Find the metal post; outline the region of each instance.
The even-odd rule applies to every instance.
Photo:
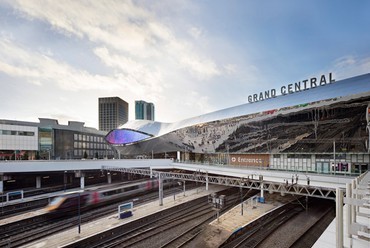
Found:
[[[67,171],[64,171],[64,176],[63,180],[64,184],[64,193],[66,191],[67,181],[67,173],[66,175]]]
[[[107,172],[107,176],[108,184],[111,184],[112,183],[112,179],[111,174],[110,172]]]
[[[83,190],[85,186],[84,174],[81,172],[80,183],[80,188]]]
[[[243,217],[243,196],[242,187],[241,186],[242,186],[240,183],[240,197],[241,210],[241,214]]]
[[[338,187],[336,190],[336,247],[339,248],[343,248],[343,197],[342,190]]]
[[[264,198],[264,188],[263,190],[264,186],[263,182],[262,181],[260,185],[261,189],[261,198]]]
[[[173,197],[175,202],[175,191],[176,189],[174,183],[174,181],[176,180],[172,179],[172,183]]]
[[[351,210],[351,204],[347,203],[347,216],[346,220],[347,224],[346,237],[348,237],[350,241],[352,237],[351,232],[352,219],[350,218],[352,217]],[[350,199],[351,197],[351,185],[350,183],[346,183],[346,195],[347,199]],[[349,246],[352,247],[352,245]],[[351,244],[351,241],[350,242]]]
[[[163,206],[163,184],[162,177],[161,173],[158,173],[158,177],[159,189],[159,206]]]
[[[230,157],[229,148],[229,144],[227,144],[227,165],[231,164],[230,163]]]
[[[185,196],[185,191],[186,191],[185,187],[185,183],[186,181],[184,179],[183,184],[183,196]]]
[[[355,178],[356,187],[357,189],[360,183],[358,178],[359,177]],[[355,209],[356,214],[359,213],[359,206],[357,205],[356,204]],[[360,199],[358,194],[357,193],[356,191],[356,199]]]
[[[334,160],[334,175],[336,175],[336,154],[335,141],[333,141],[333,146]]]
[[[306,196],[306,214],[308,211],[308,196]]]
[[[3,210],[4,206],[4,196],[2,191],[1,194],[1,215],[5,214],[4,213],[4,208]]]
[[[78,232],[80,235],[81,231],[81,220],[80,205],[80,191],[78,194]]]
[[[351,217],[352,223],[356,222],[356,209],[355,205],[351,205],[351,215],[352,215]],[[352,186],[351,195],[352,199],[355,199],[356,198],[355,193],[356,185],[356,181],[354,180],[352,180]]]
[[[206,191],[208,191],[208,185],[209,181],[208,177],[208,173],[206,173]]]
[[[41,177],[40,176],[36,176],[36,187],[37,189],[41,188]]]

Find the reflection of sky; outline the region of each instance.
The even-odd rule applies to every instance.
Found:
[[[142,133],[131,130],[123,129],[121,130],[114,130],[109,133],[106,137],[106,140],[111,144],[127,144],[135,142],[149,138],[152,136]]]

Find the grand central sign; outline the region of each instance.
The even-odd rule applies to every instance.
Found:
[[[334,83],[335,81],[332,76],[332,72],[327,75],[322,75],[318,78],[314,77],[297,82],[293,84],[289,84],[280,88],[280,91],[281,95],[285,95],[310,89],[315,88],[319,86],[325,86],[323,85]],[[259,94],[248,95],[248,102],[253,103],[251,102],[256,102],[276,97],[277,95],[277,91],[276,89],[272,89],[264,92],[260,92]]]

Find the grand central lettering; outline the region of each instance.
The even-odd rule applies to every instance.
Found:
[[[319,80],[315,77],[297,82],[293,84],[289,84],[286,86],[281,86],[280,91],[281,95],[285,95],[310,89],[315,88],[319,86],[325,86],[323,85],[334,83],[335,81],[332,76],[332,73],[328,73],[330,74],[326,77],[325,75],[320,75]],[[276,89],[272,89],[264,92],[260,92],[259,94],[248,95],[248,102],[253,103],[251,102],[256,102],[276,97],[277,93]]]

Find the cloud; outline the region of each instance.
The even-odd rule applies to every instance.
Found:
[[[68,64],[55,60],[52,58],[37,51],[30,51],[15,42],[10,40],[2,39],[0,42],[0,71],[12,77],[24,78],[28,82],[37,85],[55,84],[64,90],[71,91],[98,89],[109,89],[113,90],[119,88],[118,77],[115,81],[108,77],[100,75],[92,75],[85,71],[75,69]]]
[[[334,61],[333,66],[333,71],[335,75],[336,79],[343,79],[363,74],[370,73],[370,57],[362,57],[350,55],[346,56],[341,57]]]
[[[156,116],[159,121],[173,121],[198,115],[215,110],[215,106],[240,104],[236,98],[230,97],[223,101],[219,101],[219,95],[216,91],[222,88],[225,94],[231,95],[232,87],[226,87],[224,82],[235,85],[253,77],[256,73],[248,67],[243,66],[247,57],[241,56],[234,46],[228,46],[228,41],[217,37],[210,37],[204,27],[189,20],[178,25],[179,20],[166,10],[166,6],[174,6],[172,1],[153,3],[149,1],[75,1],[29,0],[25,1],[9,0],[7,4],[16,10],[11,17],[23,17],[22,22],[37,32],[27,36],[31,38],[39,36],[42,43],[37,38],[30,44],[14,30],[14,36],[0,35],[0,72],[38,86],[44,90],[54,91],[51,86],[55,85],[64,91],[70,91],[72,94],[63,94],[72,102],[80,98],[87,102],[102,96],[116,95],[131,103],[139,99],[154,102],[156,106]],[[182,6],[188,3],[179,0]],[[88,90],[90,94],[79,94]],[[176,11],[182,12],[176,4]],[[54,113],[63,114],[62,110]],[[235,57],[240,59],[235,63]],[[67,103],[62,108],[67,109]],[[133,112],[131,107],[130,119]],[[161,15],[165,11],[165,17]],[[188,11],[182,13],[187,15]]]
[[[193,38],[198,39],[202,36],[203,32],[200,28],[195,27],[191,27],[188,32],[189,32],[189,33]]]
[[[52,0],[36,1],[29,0],[27,1],[11,1],[10,4],[20,12],[32,18],[36,18],[48,23],[56,30],[67,34],[74,35],[82,39],[86,38],[95,43],[98,47],[102,46],[133,58],[149,58],[154,57],[158,60],[161,58],[168,57],[173,61],[178,63],[178,69],[184,69],[188,71],[199,80],[208,80],[221,74],[220,69],[216,62],[204,55],[195,52],[194,45],[186,41],[177,39],[174,33],[170,28],[159,21],[157,17],[146,9],[130,1],[50,1]],[[200,32],[193,29],[193,34]]]

